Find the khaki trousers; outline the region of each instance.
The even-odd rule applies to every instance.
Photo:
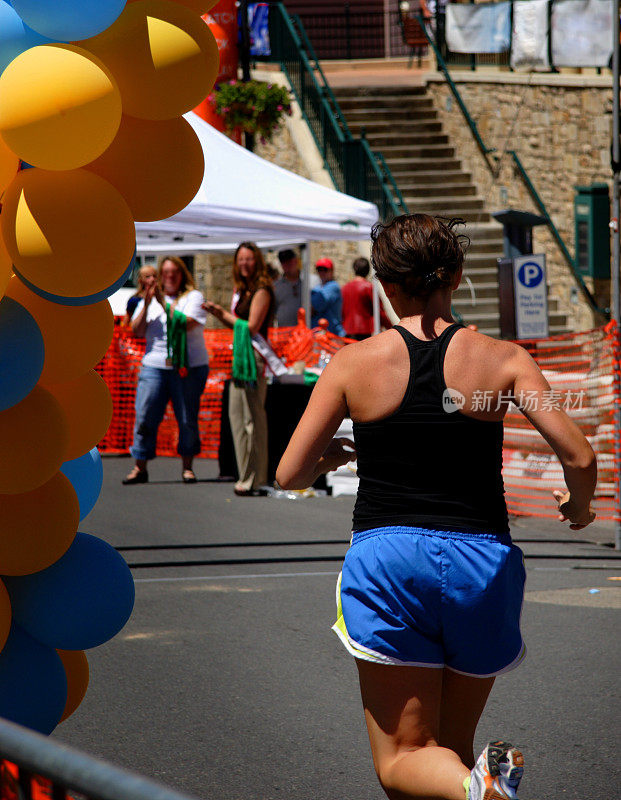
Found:
[[[246,490],[256,489],[266,484],[268,467],[268,447],[267,420],[265,404],[267,385],[262,373],[263,366],[258,364],[258,378],[256,387],[237,388],[231,381],[229,396],[229,417],[239,475],[237,486]]]

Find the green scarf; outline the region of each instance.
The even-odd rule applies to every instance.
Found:
[[[237,318],[234,325],[232,376],[236,385],[248,386],[256,385],[257,381],[257,370],[253,347],[247,321]]]
[[[187,357],[187,320],[186,315],[177,310],[171,311],[171,307],[170,303],[166,303],[167,329],[167,345],[168,359],[171,365],[178,370],[183,378],[187,373],[188,358]]]

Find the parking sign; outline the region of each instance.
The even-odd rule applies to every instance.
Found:
[[[526,339],[545,338],[549,335],[548,318],[547,286],[546,275],[545,254],[533,254],[513,258],[514,278],[515,308],[516,334],[518,339]]]

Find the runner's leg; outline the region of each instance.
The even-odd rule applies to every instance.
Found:
[[[365,714],[375,769],[383,789],[391,800],[465,800],[464,779],[470,775],[470,768],[463,764],[458,755],[450,749],[439,745],[442,698],[443,669],[386,665],[356,659]]]
[[[473,742],[476,728],[494,683],[494,678],[480,678],[462,675],[449,669],[443,669],[442,696],[440,714],[440,745],[455,751],[470,770],[474,765]]]

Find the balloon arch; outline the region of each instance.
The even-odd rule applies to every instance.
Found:
[[[124,283],[136,253],[134,221],[152,221],[174,215],[188,204],[201,184],[204,168],[202,149],[194,131],[182,117],[208,95],[218,72],[218,45],[202,17],[216,2],[211,0],[0,0],[0,471],[0,515],[4,523],[0,546],[0,716],[47,734],[76,709],[88,685],[88,664],[84,651],[110,639],[126,624],[134,603],[134,586],[128,566],[109,544],[77,528],[96,502],[102,483],[101,460],[95,446],[107,430],[112,412],[110,393],[94,368],[106,351],[113,334],[113,316],[106,298]]]

